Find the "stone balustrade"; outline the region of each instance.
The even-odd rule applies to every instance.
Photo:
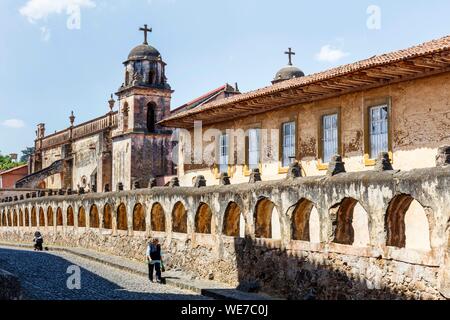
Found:
[[[374,297],[434,299],[449,295],[449,276],[450,166],[404,172],[395,171],[344,173],[326,177],[297,177],[279,181],[197,188],[173,187],[142,189],[125,192],[73,195],[55,195],[38,198],[30,198],[0,204],[0,238],[4,241],[31,241],[33,233],[38,230],[44,233],[47,243],[70,246],[82,246],[136,259],[143,259],[148,236],[162,239],[169,267],[188,269],[196,276],[215,279],[240,286],[244,289],[258,290],[289,297],[302,298],[312,295],[319,298]]]

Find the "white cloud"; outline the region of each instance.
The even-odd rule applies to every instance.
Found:
[[[333,63],[349,55],[349,53],[347,53],[338,48],[334,47],[331,45],[327,45],[323,46],[318,54],[316,54],[316,59],[319,61],[323,61]]]
[[[9,128],[18,129],[25,127],[25,124],[23,120],[17,119],[10,119],[2,122],[1,125]]]
[[[66,13],[74,8],[92,8],[96,6],[95,2],[92,0],[29,0],[19,11],[21,15],[27,18],[29,22],[33,23],[39,20],[46,19],[49,15]]]

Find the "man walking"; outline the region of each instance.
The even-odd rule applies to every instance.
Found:
[[[161,283],[162,279],[161,275],[162,255],[162,251],[158,239],[153,239],[153,241],[149,243],[146,254],[148,263],[149,265],[149,278],[152,283],[153,281],[154,283],[153,278],[154,271],[156,271],[156,279],[158,283]]]

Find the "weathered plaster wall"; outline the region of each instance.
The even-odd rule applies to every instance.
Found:
[[[0,204],[0,213],[31,211],[35,209],[52,207],[54,213],[59,206],[62,210],[64,226],[53,227],[43,226],[31,227],[9,226],[0,227],[0,240],[30,242],[34,231],[38,229],[44,232],[47,244],[86,247],[140,260],[144,258],[147,236],[162,238],[168,267],[183,269],[198,277],[214,279],[236,285],[243,289],[256,290],[292,298],[344,299],[367,298],[401,299],[405,298],[428,299],[439,299],[450,295],[449,261],[450,257],[449,239],[450,207],[450,166],[440,168],[422,169],[409,172],[365,172],[341,174],[332,178],[318,177],[196,189],[192,188],[159,188],[115,193],[52,197]],[[99,209],[101,223],[104,218],[104,208],[107,203],[112,207],[112,229],[105,229],[102,222],[99,229],[90,227],[88,215],[86,228],[79,228],[75,210],[75,226],[67,226],[67,209],[84,207],[87,215],[94,203]],[[315,210],[311,210],[309,221],[310,241],[292,240],[294,210],[301,199],[307,199],[313,203]],[[255,231],[265,225],[257,217],[264,217],[265,212],[256,212],[261,199],[269,199],[279,214],[279,226],[273,223],[273,212],[268,215],[270,228],[278,227],[280,240],[255,238]],[[228,224],[227,208],[232,200],[240,207],[245,223],[245,238],[225,236],[223,232]],[[395,199],[402,194],[410,196],[419,203],[406,212],[404,221],[407,226],[389,229],[386,221],[399,210]],[[210,234],[196,233],[197,209],[204,203],[208,205],[212,213]],[[173,232],[172,210],[179,201],[184,205],[187,215],[187,233]],[[152,231],[152,207],[158,203],[163,207],[165,218],[165,232]],[[133,231],[134,216],[133,210],[138,203],[144,206],[146,231]],[[386,246],[389,232],[396,237],[406,235],[406,247]],[[127,226],[124,231],[118,230],[118,207],[125,204]],[[411,230],[421,235],[415,240],[422,246],[418,249],[410,246]],[[342,208],[345,198],[356,202],[354,209]],[[336,243],[339,232],[342,239],[352,238],[349,244]],[[415,229],[426,220],[429,226],[426,230]]]
[[[367,115],[365,109],[370,104],[377,105],[377,100],[390,97],[391,101],[391,133],[394,168],[404,170],[434,167],[437,148],[450,143],[450,72],[440,75],[394,84],[383,87],[345,95],[335,98],[284,108],[274,111],[238,119],[234,121],[216,124],[212,127],[220,130],[241,128],[245,129],[259,127],[265,129],[280,129],[282,123],[289,121],[296,121],[297,127],[297,159],[301,160],[306,176],[324,175],[326,171],[319,166],[319,142],[321,138],[320,129],[321,117],[328,114],[340,112],[340,122],[341,144],[339,152],[343,156],[347,171],[360,171],[371,170],[372,166],[366,166],[364,161],[366,129],[364,123]],[[200,174],[206,177],[209,185],[218,184],[217,177],[213,174],[213,170],[205,166],[192,170],[188,167],[184,168],[185,175],[181,177],[181,184],[187,186],[192,185],[192,178]],[[262,163],[262,174],[263,180],[273,180],[280,179],[283,175],[279,175],[279,163]],[[248,177],[244,175],[244,168],[240,164],[231,169],[233,174],[232,183],[248,182]],[[279,150],[271,150],[271,154],[276,154]],[[211,127],[204,127],[205,131]]]
[[[91,181],[91,176],[98,168],[101,160],[102,154],[102,140],[99,134],[75,141],[72,145],[73,158],[72,179],[72,184],[76,189],[83,186],[82,180],[84,176],[86,179],[86,184],[84,187],[90,186],[93,181]],[[99,171],[98,174],[102,174]]]
[[[62,158],[62,147],[51,148],[53,149],[44,150],[42,153],[42,168],[46,168],[48,167],[56,161],[61,160]],[[45,179],[46,188],[53,189],[57,189],[61,188],[62,184],[61,174],[55,174]]]
[[[122,137],[120,138],[115,138],[113,144],[112,156],[113,160],[112,171],[112,183],[111,190],[116,191],[118,183],[122,183],[124,186],[124,190],[131,190],[131,183],[130,179],[131,175],[131,154],[132,142],[129,137]]]
[[[132,139],[131,170],[131,182],[138,181],[141,187],[147,187],[151,176],[155,178],[173,174],[171,171],[170,154],[170,135],[152,134],[141,134],[139,135],[135,134]]]

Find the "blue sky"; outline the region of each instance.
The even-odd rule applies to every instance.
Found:
[[[74,109],[77,124],[108,112],[107,99],[123,82],[123,62],[132,48],[143,42],[143,35],[137,29],[147,22],[153,29],[148,41],[159,50],[166,63],[169,82],[175,91],[172,102],[172,109],[226,82],[237,83],[243,92],[269,85],[277,70],[287,64],[287,57],[283,54],[289,46],[295,50],[294,64],[309,74],[378,54],[407,47],[450,34],[450,2],[446,0],[423,1],[351,0],[342,1],[258,0],[47,0],[0,0],[0,149],[3,154],[17,152],[34,143],[36,123],[46,122],[47,134],[64,128],[69,124],[70,111]],[[77,6],[81,11],[79,28],[67,28]],[[367,10],[371,6],[376,6],[380,11]]]

